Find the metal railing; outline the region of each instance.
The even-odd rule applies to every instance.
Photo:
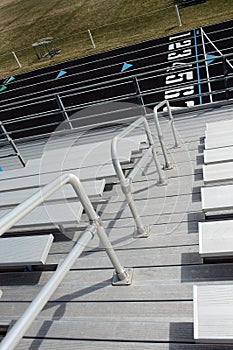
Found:
[[[112,162],[120,183],[122,191],[124,194],[136,224],[137,234],[136,232],[135,237],[148,237],[149,233],[149,229],[144,227],[141,220],[134,202],[131,189],[132,181],[137,172],[141,165],[148,157],[152,152],[153,157],[158,174],[159,179],[158,182],[159,185],[166,185],[166,181],[163,172],[162,172],[160,163],[156,152],[155,145],[148,123],[145,117],[141,117],[112,139],[111,148]],[[119,140],[123,138],[132,132],[136,128],[141,125],[143,125],[145,130],[150,148],[148,150],[141,159],[137,166],[136,170],[132,171],[126,178],[121,167],[118,155],[117,154],[117,147]]]
[[[26,164],[26,163],[23,158],[19,151],[19,150],[15,143],[9,135],[9,134],[1,121],[0,122],[0,129],[2,133],[6,138],[10,145],[13,149],[15,153],[14,155],[18,157],[19,160],[23,166],[24,168]]]
[[[71,129],[76,121],[84,122],[87,117],[92,123],[96,118],[82,116],[74,117],[72,113],[77,113],[86,107],[90,107],[103,106],[108,103],[113,102],[128,102],[140,105],[145,116],[149,107],[152,109],[156,101],[161,101],[166,97],[172,104],[185,106],[190,96],[181,95],[178,97],[170,97],[166,96],[166,90],[176,88],[173,84],[168,85],[165,84],[166,77],[172,73],[166,68],[160,68],[154,65],[147,66],[148,71],[140,72],[136,75],[133,69],[130,75],[115,78],[107,75],[110,80],[94,83],[88,80],[87,84],[78,86],[74,84],[60,86],[59,91],[44,91],[42,96],[41,91],[33,94],[28,88],[28,95],[23,96],[24,100],[14,102],[9,100],[6,104],[2,98],[0,118],[4,114],[4,118],[3,125],[7,127],[8,133],[12,139],[16,140],[20,138],[19,134],[22,134],[24,138],[29,139],[30,129],[32,137],[36,134],[40,135],[45,133],[45,127],[47,126],[54,130],[60,124],[62,119],[65,120],[66,127]],[[207,103],[218,102],[233,97],[233,87],[231,87],[233,80],[233,73],[227,73],[210,79],[207,73],[207,77],[199,80],[184,81],[179,84],[179,88],[187,89],[191,82],[194,90],[192,96],[192,100],[203,98],[203,104]],[[224,54],[219,52],[220,56],[216,57],[216,62],[210,65],[221,64],[224,70],[225,62],[230,67],[229,63],[233,53],[228,53]],[[82,103],[82,96],[87,94],[92,91],[99,91],[101,96],[97,99]],[[179,69],[179,72],[185,72],[190,65],[194,67],[197,62],[193,56],[190,56],[190,60],[183,59],[185,64]],[[206,67],[209,59],[198,59],[199,67],[208,70]],[[103,91],[112,91],[116,88],[117,92],[107,99]],[[164,81],[164,85],[158,86],[151,85],[150,79],[154,81]],[[41,112],[37,112],[42,102],[48,103],[48,111],[43,107]],[[24,107],[31,110],[32,115],[23,114]],[[14,117],[16,106],[23,109],[18,111],[19,117]],[[52,106],[57,105],[57,107],[49,109],[49,99]],[[14,100],[22,97],[19,89],[19,94]],[[10,119],[6,120],[5,115],[9,115]],[[209,92],[206,88],[206,83],[209,87]],[[19,123],[24,120],[28,123]],[[126,91],[128,86],[130,85],[129,91]],[[196,91],[201,88],[201,93]],[[199,103],[195,101],[195,107]],[[33,115],[33,109],[37,111]],[[44,118],[44,124],[41,119]],[[30,124],[30,120],[34,122]],[[27,133],[25,137],[25,130]],[[204,37],[203,31],[201,32]]]
[[[165,105],[167,106],[169,118],[173,136],[174,138],[174,143],[175,141],[174,147],[178,147],[178,143],[176,131],[174,124],[174,120],[172,114],[169,102],[166,100],[164,100],[156,106],[154,108],[154,118],[157,132],[159,140],[162,150],[165,162],[164,169],[172,169],[173,167],[172,163],[169,160],[168,153],[164,142],[164,138],[160,125],[158,117],[158,111],[161,107]]]
[[[100,218],[95,211],[79,179],[74,174],[67,174],[59,177],[44,187],[32,196],[12,210],[9,214],[5,215],[0,221],[0,237],[16,223],[43,202],[62,186],[66,184],[71,184],[87,214],[90,224],[82,236],[50,279],[44,286],[20,318],[10,330],[0,344],[0,350],[10,350],[14,349],[34,320],[46,304],[54,292],[68,272],[76,260],[80,255],[88,243],[93,237],[96,231],[115,269],[113,285],[127,285],[131,284],[132,278],[132,270],[122,267],[105,231]]]

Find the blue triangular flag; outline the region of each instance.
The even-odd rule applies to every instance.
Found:
[[[208,64],[212,63],[217,56],[208,54],[206,54],[207,64]]]
[[[123,72],[133,66],[134,65],[125,62],[122,67],[121,72]]]
[[[8,80],[4,83],[7,84],[15,80],[15,77],[11,76],[9,79],[8,77]]]
[[[56,78],[57,79],[61,77],[66,74],[68,73],[64,70],[61,70],[58,74]]]

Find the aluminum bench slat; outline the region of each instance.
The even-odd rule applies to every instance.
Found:
[[[204,163],[207,164],[216,163],[220,163],[224,162],[233,161],[233,146],[228,146],[230,147],[216,148],[205,150],[204,151]]]
[[[210,149],[224,147],[233,146],[233,130],[231,131],[224,132],[217,134],[208,134],[205,139],[205,149]]]
[[[25,168],[16,169],[0,173],[0,181],[13,178],[25,177],[57,171],[73,169],[79,169],[83,167],[98,166],[101,164],[111,164],[111,141],[108,141],[71,147],[50,151],[45,151],[43,156],[41,158],[29,160]],[[124,139],[119,142],[118,149],[119,160],[130,161],[132,150],[138,150],[140,145],[141,139],[143,143],[146,138],[144,135],[140,135],[128,139]]]
[[[215,182],[220,182],[229,181],[233,179],[233,162],[229,162],[227,163],[211,164],[203,166],[203,176],[204,184],[209,184]]]
[[[38,191],[39,188],[30,188],[19,190],[15,190],[19,186],[15,179],[16,184],[11,188],[15,189],[10,191],[5,191],[0,198],[0,207],[5,206],[13,206],[18,204],[22,202]],[[46,202],[56,201],[73,200],[78,200],[77,195],[71,185],[65,185],[60,189],[50,196]],[[96,180],[98,181],[81,182],[88,196],[92,198],[102,197],[105,185],[105,180]]]
[[[208,123],[206,123],[206,130],[210,133],[215,133],[227,131],[230,129],[232,129],[233,131],[233,120],[225,120],[221,121]]]
[[[74,224],[79,223],[83,210],[83,208],[80,202],[66,202],[62,203],[45,204],[36,208],[22,219],[13,226],[15,227],[26,226],[47,225],[63,225],[67,224],[74,223]],[[2,209],[0,212],[0,217],[2,217],[11,211],[8,209]]]
[[[40,187],[45,185],[52,181],[64,173],[71,173],[79,177],[83,184],[85,189],[90,188],[89,193],[90,195],[92,190],[99,187],[101,191],[104,184],[100,182],[96,184],[91,185],[89,181],[84,181],[90,179],[95,180],[95,174],[98,174],[100,179],[105,180],[102,178],[110,176],[115,176],[115,170],[111,164],[100,168],[95,167],[87,168],[87,170],[82,171],[78,170],[62,171],[58,172],[43,174],[39,176],[37,175],[28,176],[27,178],[21,177],[14,179],[8,179],[0,181],[0,192],[5,191],[9,191],[13,189],[26,189],[36,187]],[[85,174],[89,174],[89,177],[87,179]],[[94,196],[96,191],[95,189],[93,194]]]
[[[46,260],[54,238],[52,234],[48,235],[43,235],[20,237],[0,238],[0,266],[32,265],[45,264]]]
[[[71,144],[69,147],[65,147],[60,149],[47,150],[45,149],[43,156],[47,158],[53,160],[55,156],[63,158],[68,155],[72,156],[76,156],[78,160],[82,160],[86,155],[87,153],[91,153],[98,156],[101,155],[105,157],[105,159],[111,159],[111,146],[112,140],[106,140],[98,142],[79,145],[75,145]],[[139,150],[141,144],[147,141],[146,133],[142,135],[138,135],[129,137],[122,138],[119,142],[117,147],[118,153],[120,158],[128,158],[133,150]],[[28,168],[32,163],[36,164],[36,159],[33,160],[30,160],[27,164]],[[94,158],[92,161],[96,161]]]
[[[233,343],[233,332],[232,328],[233,320],[233,285],[204,285],[206,286],[195,285],[193,288],[194,319],[194,338],[196,342],[207,343]]]
[[[87,147],[79,149],[82,146],[77,146],[70,149],[65,149],[61,150],[44,152],[44,153],[41,159],[35,159],[28,162],[28,167],[36,168],[40,169],[40,173],[50,172],[56,170],[74,168],[80,169],[94,166],[98,166],[101,164],[112,164],[111,149],[111,142],[106,141],[99,143],[95,144],[85,145]],[[120,161],[129,162],[131,158],[131,154],[133,150],[138,150],[139,148],[140,142],[131,141],[123,139],[119,142],[117,150],[118,150],[118,156]]]
[[[223,185],[221,186],[201,187],[201,192],[202,208],[204,212],[213,211],[217,211],[232,210],[233,208],[233,185]]]
[[[211,257],[223,257],[228,256],[228,257],[233,255],[233,220],[222,220],[224,221],[200,222],[198,223],[199,229],[199,252],[200,256],[204,258]]]

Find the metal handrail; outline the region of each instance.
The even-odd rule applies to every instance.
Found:
[[[163,173],[161,169],[161,166],[156,152],[155,145],[146,117],[141,117],[131,124],[119,134],[113,138],[111,145],[111,150],[112,162],[120,183],[123,194],[124,193],[125,197],[135,221],[138,233],[134,237],[148,237],[149,233],[149,229],[144,227],[141,220],[136,207],[132,196],[131,187],[133,177],[131,176],[125,177],[117,153],[117,147],[118,141],[126,136],[130,133],[136,128],[143,124],[153,156],[158,174],[159,178],[158,183],[160,185],[165,185],[167,184]]]
[[[131,284],[132,274],[132,270],[122,267],[105,231],[100,218],[95,211],[78,177],[72,174],[67,174],[61,176],[48,184],[15,208],[0,220],[0,237],[15,224],[35,208],[42,203],[56,191],[65,184],[71,184],[87,214],[90,224],[79,241],[75,245],[63,262],[58,268],[51,278],[44,286],[23,314],[21,318],[17,321],[4,338],[0,344],[0,350],[13,350],[24,335],[33,321],[46,304],[49,299],[68,272],[76,260],[80,255],[88,243],[93,237],[95,232],[97,232],[100,240],[104,247],[115,269],[114,282],[113,284],[120,285],[127,285]]]
[[[153,111],[154,115],[154,118],[158,136],[159,140],[162,150],[165,161],[164,169],[171,169],[173,168],[172,164],[169,160],[169,159],[166,147],[164,141],[163,133],[162,132],[159,121],[158,116],[158,109],[165,105],[167,106],[172,131],[175,143],[174,147],[178,147],[178,143],[177,139],[176,130],[174,125],[174,121],[171,110],[169,102],[166,100],[164,100],[156,106],[155,106]]]

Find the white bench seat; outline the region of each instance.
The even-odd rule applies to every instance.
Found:
[[[205,142],[205,149],[210,149],[224,147],[233,146],[233,130],[228,131],[219,133],[213,134],[206,133]]]
[[[218,285],[207,285],[203,286],[197,285],[193,287],[194,321],[194,338],[196,342],[205,343],[233,343],[233,327],[232,329],[233,321],[233,285]]]
[[[202,187],[201,189],[201,193],[202,209],[204,212],[219,211],[233,210],[233,185],[223,185],[221,186]]]
[[[209,184],[215,182],[222,182],[229,181],[233,180],[233,162],[229,162],[227,163],[211,164],[203,166],[203,176],[204,184]]]
[[[91,182],[94,182],[97,176],[99,180],[109,177],[115,176],[115,171],[112,164],[96,168],[94,167],[76,170],[64,171],[45,174],[39,175],[34,175],[26,177],[19,177],[15,179],[8,179],[0,181],[0,192],[13,190],[33,188],[44,186],[50,182],[54,180],[63,174],[70,173],[74,174],[81,180],[85,189],[90,188],[89,194],[91,193],[91,189],[95,189],[93,195],[95,195],[97,188],[102,188],[105,183],[103,182],[96,182],[96,184],[91,185]]]
[[[222,220],[224,221],[200,222],[198,223],[199,229],[199,252],[200,256],[204,258],[213,257],[228,257],[233,256],[233,220]]]
[[[50,204],[46,203],[41,206],[39,206],[32,211],[27,215],[15,224],[14,227],[20,227],[31,226],[33,229],[33,226],[48,226],[72,224],[77,225],[80,221],[83,210],[83,208],[80,202],[65,202],[63,203],[54,203]],[[11,211],[8,209],[2,209],[0,212],[0,219],[5,215]]]
[[[231,120],[223,120],[215,122],[206,123],[206,128],[207,132],[212,133],[224,132],[230,130],[228,129],[232,129],[233,131],[233,119]]]
[[[52,173],[75,169],[95,167],[94,172],[102,165],[107,166],[107,169],[113,170],[111,156],[111,141],[110,140],[102,142],[89,144],[48,151],[45,151],[41,158],[37,159],[33,159],[28,161],[25,168],[16,169],[0,173],[0,187],[2,180],[24,178],[35,175],[40,175],[47,173]],[[139,150],[141,141],[143,143],[146,139],[146,135],[140,135],[120,140],[118,147],[118,156],[121,161],[130,161],[132,151]]]
[[[52,234],[48,235],[27,236],[23,237],[0,238],[0,266],[7,266],[30,265],[34,265],[45,264],[46,260],[54,238]]]
[[[219,163],[233,161],[233,146],[228,146],[230,147],[216,148],[211,149],[207,150],[204,150],[204,163],[206,164]]]
[[[111,149],[111,144],[112,140],[107,140],[102,142],[86,144],[77,146],[73,146],[66,148],[55,150],[49,151],[45,150],[41,158],[37,159],[29,160],[27,164],[26,169],[31,167],[32,169],[36,168],[40,169],[40,173],[54,171],[59,164],[59,169],[65,169],[68,165],[73,164],[73,168],[81,168],[93,166],[110,163],[112,162]],[[146,142],[146,135],[139,135],[137,136],[133,136],[129,138],[124,138],[119,141],[117,147],[117,153],[120,161],[130,161],[132,151],[139,151],[141,142]]]
[[[0,201],[0,207],[14,206],[22,202],[37,192],[38,192],[39,188],[34,188],[20,189],[16,190],[19,186],[20,181],[15,180],[15,186],[13,186],[14,190],[10,191],[6,191],[1,194]],[[75,200],[77,201],[79,200],[76,193],[70,184],[65,185],[50,196],[46,201],[47,202],[57,201],[56,202]],[[81,182],[87,195],[91,198],[95,198],[102,197],[104,190],[105,184],[105,180],[99,180],[95,181],[91,181]],[[13,181],[13,179],[10,180]]]

